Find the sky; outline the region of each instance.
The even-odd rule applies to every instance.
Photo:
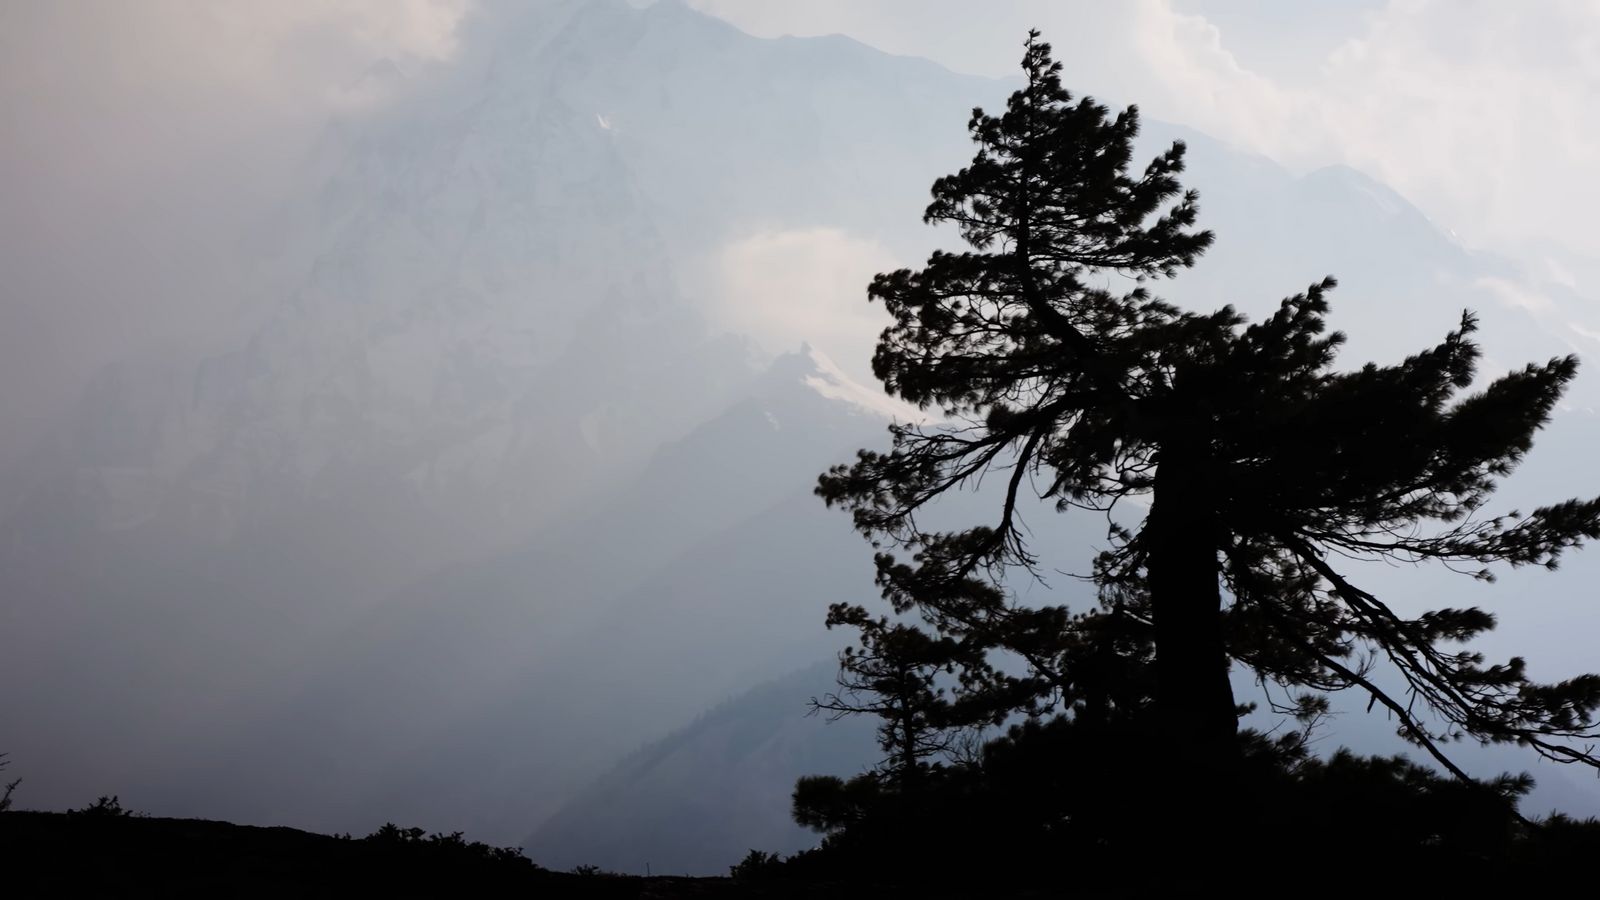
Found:
[[[1507,3],[1350,0],[1308,4],[1247,0],[1137,0],[1115,4],[1004,0],[979,4],[948,0],[825,0],[799,4],[780,0],[692,0],[695,5],[758,35],[844,33],[889,52],[928,57],[958,71],[996,76],[1014,73],[1022,34],[1034,26],[1061,51],[1066,85],[1119,102],[1136,102],[1152,116],[1185,124],[1298,169],[1335,162],[1353,165],[1391,185],[1473,245],[1531,251],[1547,242],[1588,253],[1598,248],[1586,225],[1589,211],[1600,198],[1600,182],[1590,177],[1600,142],[1600,2]]]
[[[0,0],[0,178],[7,200],[0,208],[0,385],[0,411],[12,437],[0,438],[0,462],[16,454],[98,367],[138,346],[189,338],[237,325],[263,288],[235,265],[234,236],[271,209],[330,117],[382,103],[363,86],[361,73],[385,58],[413,73],[454,64],[466,30],[491,17],[499,0],[286,0],[275,2]],[[1600,2],[1369,0],[1294,5],[1260,0],[1135,0],[1115,4],[1045,0],[683,0],[759,36],[842,33],[892,53],[925,56],[960,72],[1011,75],[1027,28],[1038,26],[1061,53],[1069,86],[1200,130],[1298,169],[1349,163],[1392,186],[1472,247],[1494,248],[1582,291],[1600,270],[1600,239],[1589,226],[1589,211],[1600,205],[1600,180],[1592,177],[1600,139]]]

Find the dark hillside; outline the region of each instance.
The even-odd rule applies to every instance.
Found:
[[[555,872],[539,867],[517,853],[463,840],[460,836],[424,836],[420,830],[387,828],[366,838],[334,837],[283,827],[256,827],[204,820],[156,818],[101,812],[8,812],[0,816],[0,856],[7,897],[288,897],[397,895],[402,896],[487,896],[615,898],[678,898],[796,895],[754,891],[727,878],[645,877]]]

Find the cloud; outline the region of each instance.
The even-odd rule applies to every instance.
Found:
[[[1178,14],[1168,2],[1140,2],[1139,39],[1142,55],[1160,84],[1160,112],[1289,164],[1305,167],[1337,162],[1362,168],[1398,190],[1474,245],[1515,249],[1548,241],[1600,252],[1586,224],[1587,209],[1600,200],[1600,181],[1589,177],[1600,154],[1600,2],[1523,5],[1398,0],[1365,15],[1361,32],[1331,49],[1311,81],[1295,84],[1248,69],[1228,47],[1225,34],[1200,15]]]
[[[1600,3],[1564,3],[1524,7],[1495,3],[1395,2],[1374,20],[1369,34],[1342,47],[1329,62],[1331,93],[1337,100],[1338,124],[1347,130],[1347,154],[1439,214],[1470,239],[1486,243],[1548,240],[1600,250],[1587,224],[1587,209],[1600,199],[1600,183],[1591,177],[1600,147]]]
[[[307,149],[334,111],[381,100],[362,85],[361,75],[381,59],[415,70],[452,60],[471,0],[279,0],[214,4],[197,0],[64,0],[0,4],[0,187],[0,269],[6,281],[0,312],[0,464],[26,446],[99,366],[155,341],[206,333],[239,316],[239,299],[260,284],[239,284],[237,236],[283,198]]]
[[[879,305],[867,303],[865,288],[875,274],[897,268],[902,264],[881,244],[831,227],[753,233],[728,243],[711,260],[710,298],[706,313],[715,327],[751,336],[769,352],[788,352],[800,341],[807,341],[850,368],[852,377],[864,378],[863,363],[870,358],[877,334],[890,321]]]
[[[842,32],[892,52],[925,55],[958,70],[995,75],[1015,74],[1020,36],[1036,25],[1056,47],[1070,87],[1118,102],[1138,102],[1151,116],[1185,124],[1300,169],[1339,163],[1362,169],[1391,185],[1473,245],[1519,250],[1548,242],[1600,256],[1600,241],[1587,226],[1588,210],[1600,202],[1600,180],[1590,176],[1600,158],[1600,2],[1572,0],[1542,4],[1416,0],[1329,5],[1203,0],[1137,0],[1116,4],[1006,0],[978,5],[937,0],[829,0],[801,5],[778,0],[693,0],[693,4],[762,35]]]
[[[1535,314],[1555,313],[1557,306],[1549,297],[1530,288],[1525,284],[1504,278],[1491,276],[1477,278],[1473,285],[1486,291],[1507,307],[1516,308]]]
[[[0,305],[0,382],[33,387],[0,391],[1,451],[55,400],[72,394],[97,364],[174,330],[199,330],[239,293],[221,285],[233,248],[223,241],[281,198],[305,149],[332,112],[365,112],[391,95],[363,74],[380,59],[411,75],[451,68],[471,53],[472,30],[493,17],[500,0],[275,0],[269,3],[209,3],[198,0],[65,0],[0,5],[0,185],[0,265],[8,284]],[[1341,162],[1383,179],[1467,241],[1572,270],[1579,291],[1600,277],[1600,241],[1588,227],[1588,210],[1600,202],[1600,71],[1600,2],[1502,3],[1491,0],[1364,0],[1352,5],[1279,4],[1266,0],[1134,0],[1115,4],[1053,0],[814,0],[688,0],[693,5],[761,35],[846,33],[890,52],[928,56],[959,71],[1012,76],[1026,28],[1039,26],[1058,50],[1070,88],[1118,102],[1138,101],[1150,116],[1181,122],[1300,169]],[[766,236],[729,250],[728,273],[768,318],[797,315],[758,298],[794,290],[730,273],[791,240],[795,252],[857,260],[840,306],[804,325],[827,334],[835,321],[872,314],[859,295],[862,279],[886,263],[853,237],[824,231]],[[855,359],[859,348],[828,349],[839,360]]]

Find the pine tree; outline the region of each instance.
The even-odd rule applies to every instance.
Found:
[[[944,689],[937,684],[938,672],[948,664],[953,646],[949,640],[935,638],[920,629],[889,621],[887,617],[870,618],[862,608],[841,610],[835,624],[850,624],[861,631],[860,647],[847,648],[841,656],[840,692],[812,699],[812,710],[837,717],[854,714],[869,714],[879,718],[878,740],[886,755],[879,773],[899,785],[915,783],[929,759],[949,751],[952,739]]]
[[[1108,670],[1137,670],[1141,639],[1153,644],[1153,722],[1188,742],[1192,758],[1223,771],[1238,752],[1238,714],[1228,672],[1238,663],[1265,680],[1313,692],[1301,703],[1314,712],[1326,691],[1363,690],[1398,719],[1403,734],[1464,778],[1439,745],[1453,736],[1523,744],[1552,759],[1600,765],[1581,741],[1595,738],[1600,675],[1534,684],[1519,657],[1494,665],[1461,644],[1493,627],[1494,616],[1477,609],[1441,609],[1408,618],[1350,580],[1333,561],[1345,558],[1462,564],[1554,565],[1564,551],[1600,535],[1600,500],[1568,501],[1520,515],[1482,512],[1498,480],[1519,463],[1577,369],[1571,356],[1526,366],[1469,393],[1480,360],[1470,313],[1437,345],[1394,365],[1335,370],[1342,335],[1325,331],[1331,277],[1282,302],[1276,314],[1253,324],[1229,307],[1206,315],[1184,311],[1151,295],[1148,284],[1191,266],[1213,238],[1197,228],[1198,196],[1180,185],[1185,147],[1177,142],[1138,172],[1130,170],[1138,109],[1117,113],[1063,90],[1049,47],[1032,33],[1023,60],[1025,82],[998,117],[976,110],[968,126],[978,151],[969,166],[934,183],[925,222],[955,224],[968,250],[934,253],[924,268],[879,274],[868,292],[892,316],[872,363],[889,392],[934,413],[930,424],[892,426],[892,450],[862,453],[821,477],[817,494],[852,511],[856,528],[878,546],[877,581],[899,624],[846,603],[832,607],[829,623],[862,627],[863,650],[843,659],[847,675],[897,628],[929,629],[918,663],[925,674],[948,672],[949,691],[924,708],[930,721],[956,728],[1068,708],[1082,715],[1139,706],[1140,691],[1118,702]],[[1148,497],[1149,511],[1133,529],[1117,529],[1094,571],[1109,605],[1086,614],[1020,604],[1006,586],[1007,575],[1037,566],[1018,515],[1030,492],[1058,507],[1110,510],[1129,497]],[[993,472],[1001,475],[995,522],[962,530],[925,531],[918,515],[937,499]],[[1111,274],[1133,277],[1132,291],[1110,292]],[[1375,676],[1382,663],[1399,673],[1396,683]],[[994,662],[1000,655],[1024,661],[1021,670]]]

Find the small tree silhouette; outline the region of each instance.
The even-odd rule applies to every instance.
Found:
[[[0,813],[9,810],[12,805],[12,796],[15,790],[21,783],[21,778],[6,783],[0,795]],[[0,753],[0,772],[9,767],[10,763],[7,753]]]

